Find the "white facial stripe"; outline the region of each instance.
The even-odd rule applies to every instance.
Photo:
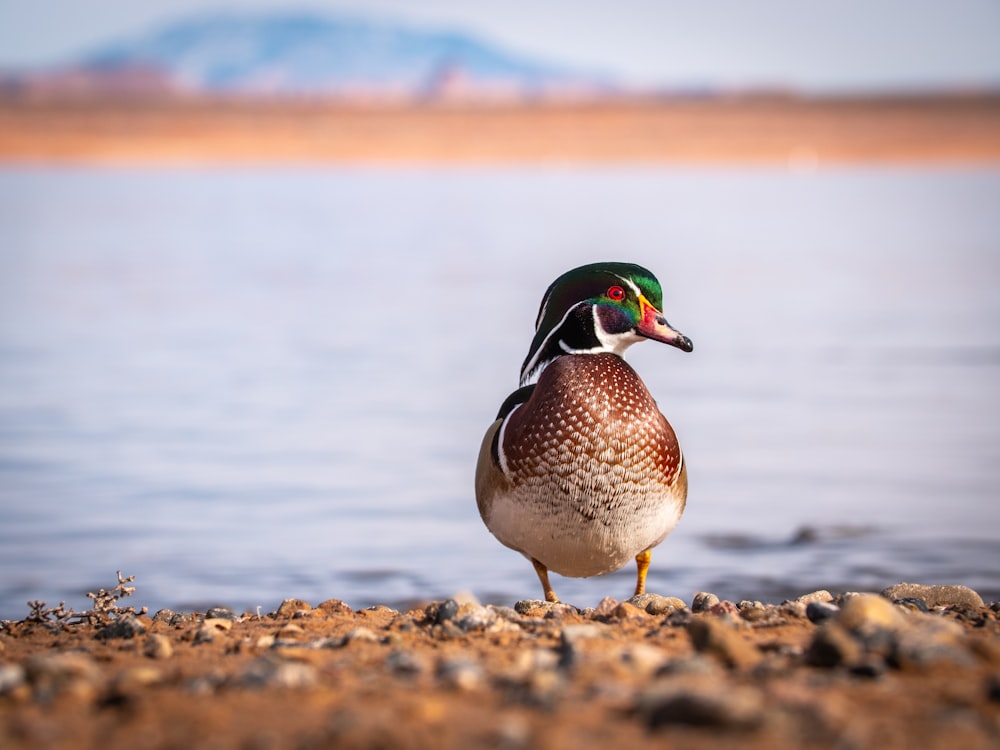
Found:
[[[644,340],[644,337],[640,336],[632,331],[614,334],[607,332],[602,326],[598,312],[598,306],[593,306],[594,328],[595,333],[602,346],[586,351],[591,352],[608,351],[623,356],[626,349],[633,344]]]
[[[641,290],[639,288],[630,278],[621,276],[615,274],[620,280],[632,290],[637,298],[642,294]]]
[[[523,404],[519,404],[513,408],[503,420],[498,431],[497,440],[497,452],[500,468],[505,477],[510,477],[509,468],[503,446],[504,436],[506,427],[511,417]]]
[[[576,308],[580,304],[587,304],[585,303],[578,303],[567,311],[557,325],[552,328],[540,344],[536,350],[535,355],[524,369],[525,379],[529,378],[531,374],[538,366],[538,360],[541,354],[545,349],[550,339],[561,327],[566,321],[569,316]],[[527,384],[523,380],[522,385]],[[562,341],[559,346],[563,346]]]

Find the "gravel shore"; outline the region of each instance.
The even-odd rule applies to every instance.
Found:
[[[649,594],[623,603],[607,598],[592,610],[535,601],[517,602],[514,607],[486,606],[463,595],[403,612],[381,606],[355,611],[337,599],[314,605],[287,599],[274,612],[237,614],[221,606],[204,613],[136,612],[112,606],[72,617],[37,606],[25,620],[0,623],[0,747],[7,748],[390,748],[563,748],[616,747],[865,748],[960,747],[971,750],[1000,747],[1000,603],[986,604],[968,587],[900,584],[879,593],[811,593],[781,604],[723,601],[704,591],[689,601]]]

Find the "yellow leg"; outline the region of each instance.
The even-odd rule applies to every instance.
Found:
[[[542,585],[546,602],[558,603],[559,599],[554,592],[549,581],[547,567],[532,557],[531,561]]]
[[[635,595],[637,596],[645,593],[645,586],[647,573],[651,562],[651,550],[648,549],[636,555],[637,573],[637,581],[635,591]]]

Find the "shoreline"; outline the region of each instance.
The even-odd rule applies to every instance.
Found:
[[[304,164],[661,164],[776,163],[807,171],[823,164],[862,163],[908,164],[1000,164],[1000,96],[966,96],[820,99],[757,96],[696,99],[472,104],[355,103],[312,101],[157,99],[0,99],[0,161],[15,164],[56,162],[75,164]]]
[[[70,617],[39,604],[25,620],[0,623],[0,743],[4,748],[192,747],[211,740],[213,747],[585,748],[624,744],[631,748],[671,745],[694,748],[855,747],[995,747],[1000,735],[1000,602],[986,603],[968,587],[900,584],[877,594],[812,592],[778,605],[724,601],[702,592],[688,602],[651,594],[622,603],[608,598],[592,609],[527,600],[510,607],[481,604],[470,597],[433,601],[403,613],[381,605],[356,611],[337,599],[315,604],[289,598],[272,613],[239,615],[224,608],[189,614],[120,607],[128,580],[119,578],[119,587],[93,595],[95,609]]]

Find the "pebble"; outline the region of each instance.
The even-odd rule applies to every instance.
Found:
[[[133,615],[124,615],[114,620],[96,633],[95,637],[99,639],[112,639],[116,638],[131,639],[146,632],[146,627]]]
[[[483,685],[485,676],[484,670],[480,664],[466,657],[454,657],[442,661],[438,666],[436,673],[439,679],[444,686],[466,691],[471,691],[477,689]]]
[[[660,615],[669,613],[676,610],[683,610],[686,606],[682,600],[676,597],[667,597],[656,594],[641,594],[628,599],[628,603],[652,615]]]
[[[23,666],[27,680],[31,685],[37,699],[45,703],[56,695],[66,694],[84,700],[95,699],[102,684],[101,672],[96,662],[88,655],[76,652],[60,652],[32,656],[24,661]]]
[[[687,627],[687,632],[696,650],[714,656],[731,668],[744,668],[752,666],[760,660],[761,654],[757,647],[741,638],[737,629],[720,620],[702,616],[691,621]]]
[[[393,673],[398,676],[411,677],[416,677],[428,671],[429,666],[427,660],[424,656],[408,650],[394,650],[387,655],[386,660],[386,667]]]
[[[830,602],[812,601],[805,606],[805,615],[813,624],[818,624],[826,621],[836,616],[839,612],[840,608]]]
[[[160,660],[170,658],[173,654],[173,647],[171,641],[163,635],[159,634],[150,634],[146,638],[143,644],[143,654],[150,658]]]
[[[760,691],[756,688],[734,685],[720,691],[717,685],[708,683],[674,685],[671,680],[665,685],[655,686],[641,694],[637,701],[637,709],[649,728],[654,729],[677,724],[730,729],[752,729],[762,723],[765,713],[765,701]]]
[[[434,623],[440,625],[445,622],[452,621],[457,617],[459,610],[459,603],[454,599],[448,599],[443,601],[433,604],[428,607],[428,614],[431,615]]]
[[[960,585],[925,585],[909,583],[899,583],[885,589],[881,592],[882,596],[892,601],[903,599],[922,599],[928,607],[947,607],[961,605],[977,608],[985,606],[983,600],[979,594],[971,588]]]
[[[637,619],[643,619],[648,617],[648,614],[643,610],[627,602],[622,602],[617,605],[612,612],[611,616],[620,620]]]
[[[694,594],[692,601],[691,610],[696,613],[707,612],[713,607],[719,604],[720,600],[718,596],[712,593],[704,592],[699,592]]]
[[[26,683],[26,675],[25,670],[20,664],[0,664],[0,695],[11,693],[18,689]]]
[[[196,644],[211,643],[218,634],[231,630],[233,623],[230,619],[212,618],[204,620],[195,633],[193,641]]]
[[[457,626],[466,632],[485,629],[497,623],[500,618],[494,611],[477,604],[456,620]]]
[[[205,614],[205,619],[220,619],[229,620],[234,622],[240,620],[240,616],[235,613],[232,609],[224,606],[216,606],[208,609]]]
[[[328,599],[317,605],[316,609],[327,615],[347,614],[351,614],[353,611],[350,606],[341,600],[337,599]]]
[[[277,617],[291,618],[301,611],[311,611],[313,607],[309,603],[299,599],[290,598],[282,601],[275,613]]]
[[[340,646],[345,646],[350,643],[376,643],[380,642],[380,637],[373,631],[367,627],[359,626],[348,631],[340,641]]]
[[[855,634],[872,635],[882,631],[891,631],[897,629],[903,625],[903,616],[898,608],[885,598],[881,596],[872,594],[859,594],[845,600],[835,619],[840,626]]]
[[[623,664],[633,673],[645,677],[658,673],[669,660],[664,651],[657,647],[642,643],[637,643],[628,646],[621,651],[619,657]]]
[[[310,664],[295,660],[288,660],[269,654],[257,658],[249,664],[237,681],[238,684],[246,687],[259,688],[277,687],[284,688],[305,688],[314,685],[318,680],[317,669]]]

